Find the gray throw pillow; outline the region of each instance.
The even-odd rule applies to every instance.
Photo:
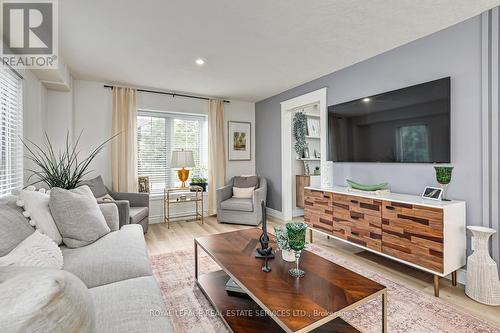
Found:
[[[258,188],[258,177],[256,176],[247,176],[249,177],[241,176],[235,176],[234,179],[233,185],[234,187],[243,188],[247,188],[251,187]]]
[[[87,245],[95,241],[110,232],[109,228],[93,194],[88,186],[82,186],[72,190],[67,190],[59,188],[51,188],[49,206],[55,222],[63,238],[63,243],[69,248],[75,248]]]
[[[16,206],[17,197],[9,195],[0,199],[0,257],[8,254],[20,243],[34,232],[35,230],[29,223],[28,219],[23,216],[23,209]]]
[[[0,326],[2,332],[77,332],[88,333],[96,331],[95,308],[89,291],[82,281],[72,274],[61,270],[20,267],[0,267]]]

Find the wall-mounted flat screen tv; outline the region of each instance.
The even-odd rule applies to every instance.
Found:
[[[396,90],[362,98],[328,107],[328,159],[335,162],[389,162],[412,163],[450,163],[450,77],[440,79]]]

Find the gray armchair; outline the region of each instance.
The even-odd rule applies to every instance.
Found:
[[[119,221],[119,228],[126,224],[140,224],[143,228],[144,233],[147,232],[149,224],[149,193],[135,193],[115,192],[111,191],[105,186],[101,176],[99,176],[90,180],[84,181],[79,185],[88,185],[96,198],[101,198],[108,194],[112,197],[114,201],[111,201],[118,207]]]
[[[267,182],[265,178],[259,177],[257,186],[253,193],[253,197],[249,199],[237,198],[233,198],[233,187],[236,176],[230,180],[226,185],[216,190],[217,206],[217,220],[222,223],[228,223],[258,226],[262,221],[261,201],[266,201],[267,195]]]

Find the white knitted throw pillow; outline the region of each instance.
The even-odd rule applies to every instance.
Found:
[[[35,191],[33,187],[29,187],[21,191],[16,204],[24,209],[23,215],[28,218],[30,218],[30,224],[42,233],[50,237],[59,246],[62,242],[62,237],[58,229],[50,211],[49,204],[50,197],[49,192],[42,189]]]
[[[29,236],[19,244],[8,254],[0,258],[0,266],[24,266],[46,268],[61,269],[63,266],[63,257],[60,248],[48,236],[44,235],[37,231],[36,231],[31,235]]]

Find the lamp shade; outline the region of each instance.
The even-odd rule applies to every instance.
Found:
[[[188,168],[193,167],[195,166],[194,161],[193,153],[194,152],[190,151],[178,150],[180,151],[174,151],[172,152],[171,163],[170,167],[173,168]]]

